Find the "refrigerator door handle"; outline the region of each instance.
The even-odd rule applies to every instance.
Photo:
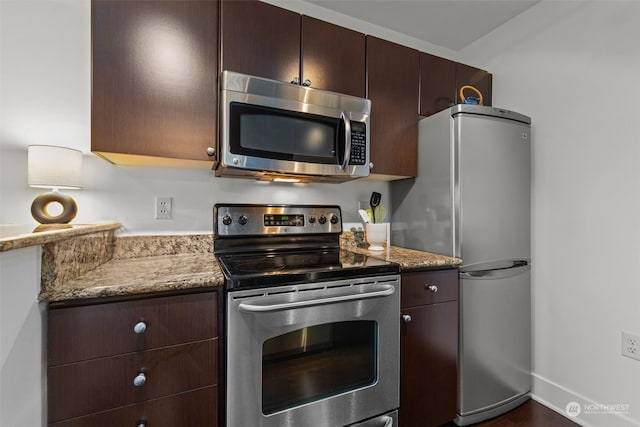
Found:
[[[531,261],[528,259],[513,259],[466,265],[459,268],[460,273],[459,275],[460,279],[501,279],[516,276],[530,270],[531,266]]]

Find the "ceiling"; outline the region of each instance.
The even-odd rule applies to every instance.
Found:
[[[308,2],[418,39],[439,46],[457,51],[463,48],[539,2],[541,0],[303,0]]]

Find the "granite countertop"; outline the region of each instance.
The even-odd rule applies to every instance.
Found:
[[[73,239],[52,245],[45,245],[43,251],[42,286],[39,299],[50,303],[84,299],[129,296],[148,293],[187,290],[197,288],[216,287],[223,284],[223,276],[213,255],[213,235],[176,235],[107,237],[94,235],[84,237],[84,241]]]
[[[213,235],[184,235],[128,236],[116,237],[113,229],[98,231],[44,244],[43,249],[41,300],[54,303],[110,297],[120,297],[151,293],[218,287],[224,283],[224,277],[213,255]],[[372,252],[358,246],[352,232],[344,232],[341,238],[341,246],[348,250],[399,264],[402,271],[410,271],[443,268],[455,268],[462,260],[441,255],[395,247],[391,247],[381,252]]]

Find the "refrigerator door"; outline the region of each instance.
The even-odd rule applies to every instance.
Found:
[[[463,426],[481,421],[503,413],[528,399],[531,388],[531,332],[530,275],[529,266],[519,265],[510,269],[497,270],[498,278],[490,278],[489,270],[484,271],[488,274],[474,277],[461,272],[460,289],[460,316],[459,359],[460,364],[458,414],[456,424]]]
[[[516,258],[529,259],[530,253],[530,125],[496,116],[462,112],[454,114],[454,223],[453,241],[454,256],[462,258],[465,265]]]

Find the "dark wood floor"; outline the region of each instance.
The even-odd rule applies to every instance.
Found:
[[[473,427],[574,427],[579,425],[569,419],[558,413],[533,400],[529,401],[515,409],[503,415],[487,421],[473,425]],[[454,427],[453,422],[446,427]]]

